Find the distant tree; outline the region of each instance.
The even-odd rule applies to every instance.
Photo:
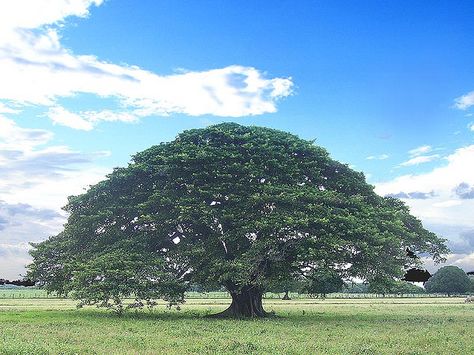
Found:
[[[426,291],[430,293],[445,293],[449,295],[454,294],[460,294],[468,292],[471,286],[470,279],[464,271],[458,267],[454,266],[446,266],[441,268],[426,282],[425,287]]]
[[[303,291],[311,295],[324,298],[327,294],[341,291],[344,283],[339,273],[332,270],[322,270],[312,274],[311,277],[306,279],[303,287]]]
[[[405,281],[396,281],[395,286],[393,292],[395,294],[421,294],[425,293],[425,290],[421,287]]]
[[[121,310],[124,298],[135,297],[137,306],[160,297],[176,304],[183,301],[184,293],[191,285],[221,285],[231,293],[233,303],[220,316],[243,317],[262,317],[266,315],[262,302],[263,294],[275,280],[297,275],[305,281],[309,293],[326,294],[342,285],[342,279],[359,278],[366,280],[384,276],[398,277],[403,274],[405,265],[415,266],[418,261],[407,256],[406,248],[415,253],[428,253],[436,260],[441,260],[447,251],[444,241],[425,229],[419,220],[412,216],[404,203],[394,198],[378,196],[365,180],[364,175],[332,159],[324,149],[288,133],[262,127],[245,127],[230,122],[203,129],[194,129],[180,134],[174,141],[154,146],[134,156],[128,167],[115,169],[105,180],[93,186],[84,194],[70,198],[65,210],[70,214],[64,230],[46,241],[34,245],[33,262],[29,267],[29,275],[47,290],[70,295],[85,304],[96,304]]]
[[[368,293],[368,284],[366,283],[346,282],[343,286],[341,292],[346,293]]]
[[[471,283],[469,292],[472,293],[474,293],[474,273],[469,275],[470,283]]]
[[[217,284],[212,284],[204,285],[192,283],[190,283],[187,289],[188,292],[209,293],[207,292],[226,292],[226,289],[221,286]]]
[[[381,279],[372,281],[369,285],[369,292],[374,293],[386,295],[387,294],[418,294],[425,293],[425,290],[423,288],[402,280],[387,279]]]
[[[371,293],[380,294],[384,296],[387,294],[393,293],[393,289],[394,291],[396,287],[396,281],[391,277],[377,277],[372,279],[369,283],[368,291]]]
[[[289,292],[301,292],[304,287],[304,283],[301,278],[293,275],[281,274],[280,277],[276,277],[268,286],[268,291],[276,293],[284,293],[282,300],[290,300]]]

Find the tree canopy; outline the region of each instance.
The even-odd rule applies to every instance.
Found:
[[[465,293],[470,292],[471,288],[471,282],[467,274],[463,270],[456,266],[446,266],[441,268],[426,282],[425,287],[426,291],[430,293],[444,293],[449,295],[452,294],[461,294]]]
[[[410,214],[406,205],[398,199],[378,196],[365,180],[364,175],[331,158],[325,149],[288,133],[261,127],[246,127],[231,122],[183,132],[172,142],[159,144],[135,155],[127,168],[117,168],[103,181],[93,186],[84,194],[71,197],[65,209],[70,215],[62,232],[35,246],[32,254],[34,261],[29,267],[29,275],[48,290],[71,295],[86,304],[122,307],[123,297],[135,296],[139,305],[162,297],[172,302],[182,302],[185,290],[192,284],[224,286],[232,295],[232,304],[222,315],[235,316],[265,316],[261,297],[268,287],[282,279],[294,278],[306,280],[319,293],[320,275],[331,275],[332,280],[358,278],[369,281],[374,279],[401,277],[405,269],[419,264],[419,260],[406,255],[407,248],[416,253],[428,253],[438,262],[447,251],[442,239],[423,228],[421,222]]]

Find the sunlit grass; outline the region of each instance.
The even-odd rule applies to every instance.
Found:
[[[337,354],[422,354],[426,353],[451,354],[474,354],[474,345],[472,334],[474,327],[474,305],[466,304],[459,298],[417,299],[387,299],[316,300],[312,299],[286,301],[276,300],[265,300],[266,310],[274,310],[277,317],[259,320],[232,320],[212,319],[204,316],[224,309],[229,301],[225,299],[189,299],[180,311],[167,309],[161,303],[155,311],[130,312],[121,317],[95,308],[76,310],[74,301],[59,299],[0,299],[0,352],[9,354],[74,353],[132,353],[157,354],[217,353],[312,354],[328,353]]]

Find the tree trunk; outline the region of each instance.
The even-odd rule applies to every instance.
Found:
[[[289,296],[289,291],[287,290],[286,289],[285,294],[282,299],[283,300],[291,300],[291,298]]]
[[[211,317],[224,318],[258,318],[265,317],[269,315],[263,308],[262,300],[263,292],[257,288],[250,286],[244,286],[241,290],[235,291],[230,291],[232,299],[231,305],[223,312],[213,315]]]

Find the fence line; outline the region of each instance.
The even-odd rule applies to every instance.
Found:
[[[448,296],[447,294],[428,294],[424,293],[420,294],[388,294],[354,293],[332,293],[325,296],[326,299],[372,299],[395,298],[430,298],[461,297],[466,297],[469,295],[452,295]],[[52,293],[48,294],[46,291],[35,289],[37,290],[27,290],[7,289],[5,290],[0,290],[0,299],[57,299],[64,298]],[[229,293],[224,291],[204,292],[187,292],[185,298],[192,299],[229,299],[231,298]],[[288,295],[293,299],[322,299],[322,297],[311,296],[307,294],[291,293]],[[280,299],[283,297],[284,293],[264,293],[264,299]]]

